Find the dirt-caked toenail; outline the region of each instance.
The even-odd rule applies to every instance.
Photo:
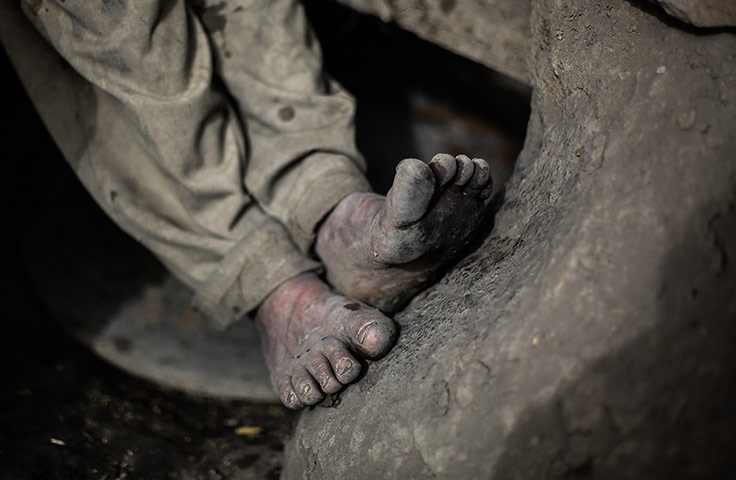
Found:
[[[295,401],[295,394],[292,392],[290,392],[287,396],[286,401],[288,405],[293,405]]]
[[[351,361],[347,359],[342,359],[337,363],[336,368],[338,374],[343,375],[352,367],[352,361]]]
[[[301,393],[302,395],[306,395],[311,390],[311,386],[307,384],[304,384],[301,389]]]
[[[330,381],[330,376],[327,374],[325,374],[322,378],[320,382],[320,386],[324,388],[327,386]]]
[[[371,327],[372,327],[378,323],[374,321],[366,324],[362,326],[359,330],[357,335],[357,339],[358,343],[362,345]]]

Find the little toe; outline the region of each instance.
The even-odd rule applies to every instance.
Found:
[[[361,369],[360,363],[355,359],[342,342],[335,339],[326,344],[325,353],[332,367],[338,381],[343,384],[348,384],[355,380],[359,374]]]
[[[327,359],[320,353],[316,353],[309,361],[307,365],[307,370],[317,382],[323,392],[330,394],[338,392],[343,386],[335,377],[331,366]]]
[[[301,409],[304,406],[296,394],[291,384],[291,379],[288,377],[282,377],[275,382],[276,389],[283,404],[288,408],[295,410]]]
[[[492,183],[490,175],[490,168],[488,164],[485,160],[477,158],[473,158],[474,168],[474,172],[472,177],[468,183],[465,191],[469,196],[479,197],[481,193],[488,189],[490,182],[492,187]]]
[[[484,201],[487,204],[492,195],[494,185],[492,181],[489,181],[488,185],[482,190],[481,191],[479,195],[479,199]]]
[[[428,165],[432,170],[434,172],[437,183],[440,187],[443,187],[449,183],[454,177],[457,170],[457,166],[455,158],[448,154],[441,153],[434,156]]]
[[[396,169],[396,173],[393,184],[386,197],[387,218],[395,227],[403,227],[416,222],[423,217],[427,210],[435,191],[435,177],[430,167],[419,159],[408,158],[400,162]]]
[[[324,396],[320,388],[307,370],[303,369],[292,376],[291,381],[293,390],[295,391],[301,402],[305,405],[312,405],[321,401]]]
[[[466,185],[468,184],[473,176],[475,168],[475,165],[471,159],[465,155],[458,155],[455,157],[457,165],[457,171],[451,188],[453,191],[460,192],[464,190]]]
[[[397,330],[394,322],[389,318],[383,315],[379,312],[375,310],[375,314],[363,318],[352,327],[351,340],[356,351],[357,351],[367,358],[374,360],[383,357],[392,348],[397,336]]]

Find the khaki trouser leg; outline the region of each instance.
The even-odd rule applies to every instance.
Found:
[[[0,39],[30,96],[56,143],[96,201],[121,227],[153,251],[177,275],[196,291],[199,305],[221,325],[229,324],[257,306],[275,286],[302,272],[318,269],[319,264],[303,254],[308,250],[316,223],[346,194],[367,188],[351,139],[337,138],[350,133],[350,119],[335,120],[334,109],[343,104],[343,113],[351,116],[352,100],[338,90],[334,101],[320,86],[318,57],[312,49],[302,71],[269,70],[277,59],[240,66],[223,62],[225,42],[258,50],[264,47],[257,20],[249,38],[245,29],[232,30],[233,36],[211,32],[222,40],[210,40],[198,17],[181,1],[132,0],[100,4],[81,0],[23,2],[25,17],[12,0],[0,0]],[[269,110],[276,96],[294,110],[294,121],[303,109],[324,108],[326,117],[302,124],[296,121],[283,128],[285,105]],[[238,103],[234,107],[213,84],[218,71]],[[281,6],[286,30],[299,11],[289,2],[272,2]],[[265,48],[264,56],[281,55],[280,47]],[[267,4],[271,2],[243,2],[243,7]],[[303,80],[284,80],[290,75],[303,76]],[[261,15],[275,11],[261,6]]]
[[[334,205],[351,192],[372,190],[364,177],[365,165],[354,144],[353,120],[355,108],[355,100],[335,82],[322,75],[319,45],[310,32],[301,4],[296,0],[200,0],[195,3],[212,44],[217,72],[232,96],[244,122],[248,148],[245,183],[248,190],[269,214],[283,223],[301,250],[307,253],[313,241],[315,226]]]

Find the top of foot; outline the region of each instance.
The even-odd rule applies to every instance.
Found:
[[[375,309],[355,300],[335,293],[315,275],[307,273],[296,277],[279,286],[263,303],[257,312],[255,320],[261,335],[264,353],[271,375],[272,383],[284,404],[289,408],[297,409],[320,402],[326,394],[333,394],[356,379],[361,370],[360,358],[377,359],[385,355],[395,343],[396,331],[394,322]]]

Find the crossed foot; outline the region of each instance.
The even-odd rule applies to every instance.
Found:
[[[377,360],[389,351],[396,339],[395,323],[380,312],[393,313],[402,307],[443,269],[445,265],[473,238],[482,220],[492,188],[489,165],[483,160],[439,154],[428,164],[416,159],[406,159],[398,165],[393,185],[386,197],[367,193],[354,193],[343,199],[327,217],[318,231],[315,248],[327,271],[327,280],[347,297],[337,293],[313,274],[303,274],[285,282],[264,301],[256,315],[273,384],[286,407],[295,409],[320,402],[326,393],[334,393],[357,378],[362,366],[355,356]]]

